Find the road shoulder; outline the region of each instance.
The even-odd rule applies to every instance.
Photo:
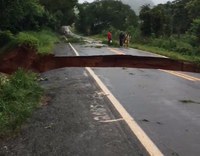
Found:
[[[92,78],[89,77],[84,68],[65,68],[47,72],[41,75],[46,79],[40,83],[45,88],[47,96],[51,99],[49,103],[36,111],[23,127],[21,133],[16,137],[0,142],[0,154],[3,155],[84,155],[93,155],[98,156],[102,155],[107,156],[115,156],[143,155],[134,141],[134,138],[123,130],[123,121],[117,121],[117,117],[112,112],[108,106],[109,102],[106,97],[96,85]]]

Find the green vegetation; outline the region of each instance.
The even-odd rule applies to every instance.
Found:
[[[1,45],[5,45],[0,49],[0,53],[1,52],[9,51],[7,50],[18,46],[20,46],[25,47],[36,50],[39,54],[46,54],[51,53],[55,43],[59,41],[58,37],[56,34],[49,30],[43,30],[41,31],[31,31],[21,32],[16,35],[11,34],[13,33],[1,32],[0,35],[0,43],[1,41],[1,37],[4,44]],[[8,34],[10,35],[7,35]],[[5,40],[6,39],[8,40]]]
[[[150,52],[161,55],[177,60],[180,60],[187,61],[195,63],[200,64],[200,56],[198,55],[193,55],[193,53],[189,54],[190,53],[184,53],[181,51],[176,51],[172,48],[173,49],[169,48],[172,46],[166,47],[164,47],[168,45],[167,44],[162,42],[170,42],[169,40],[165,39],[152,39],[151,42],[152,42],[151,44],[149,40],[147,45],[147,42],[146,44],[138,42],[133,42],[135,41],[131,40],[129,47]],[[103,35],[101,34],[90,36],[91,38],[102,41],[103,44],[107,44],[107,40],[106,31]],[[115,47],[119,47],[119,45],[118,36],[113,35],[113,42],[111,46]],[[183,47],[185,46],[181,47],[179,48],[185,48]],[[176,47],[176,43],[175,46],[173,47]],[[186,44],[187,46],[187,43]]]
[[[187,61],[199,64],[200,62],[200,56],[188,55],[184,55],[180,53],[172,51],[171,51],[161,48],[149,45],[141,44],[140,44],[134,43],[136,44],[131,44],[130,47],[137,49],[138,49],[150,52],[161,55],[177,60],[180,60]]]
[[[33,50],[40,54],[46,54],[52,51],[54,44],[59,41],[58,36],[51,31],[54,30],[59,31],[62,25],[70,25],[75,21],[75,17],[74,8],[78,1],[79,0],[59,0],[55,1],[51,0],[11,0],[7,1],[3,0],[0,3],[0,8],[1,12],[0,17],[0,54],[10,51],[17,47],[21,47]],[[8,78],[0,76],[0,134],[1,136],[9,133],[18,128],[23,122],[26,118],[30,116],[33,110],[37,107],[41,97],[42,93],[41,89],[36,81],[36,75],[32,73],[20,70],[13,75]]]
[[[200,15],[197,11],[200,7],[199,1],[193,0],[176,0],[171,3],[169,2],[165,4],[161,4],[152,8],[147,5],[142,7],[140,12],[141,26],[141,34],[143,38],[140,42],[134,41],[139,44],[148,45],[152,47],[157,47],[165,50],[170,52],[164,52],[166,56],[179,58],[195,62],[200,62],[200,48],[199,44],[200,40],[199,36],[200,32],[200,25],[199,18],[200,20]]]
[[[48,30],[41,30],[43,31],[35,32],[31,31],[27,32],[22,32],[17,35],[16,39],[17,45],[23,45],[27,46],[31,48],[35,48],[39,54],[46,54],[51,53],[55,43],[59,41],[58,36],[54,33]]]
[[[61,25],[67,25],[72,24],[75,20],[74,6],[77,4],[77,0],[60,0],[56,1],[38,0],[17,0],[12,1],[0,1],[0,8],[1,12],[0,17],[0,53],[4,52],[16,47],[16,45],[22,46],[26,46],[26,47],[35,49],[39,53],[43,54],[51,52],[54,43],[58,41],[56,35],[51,32],[50,29],[58,31]]]
[[[36,51],[41,54],[46,54],[52,51],[54,43],[59,41],[56,34],[52,33],[52,29],[58,31],[61,25],[74,25],[77,31],[82,34],[89,35],[95,35],[94,38],[100,38],[107,45],[107,32],[111,30],[113,39],[112,46],[118,46],[118,39],[121,31],[129,33],[131,36],[132,47],[153,52],[176,59],[185,60],[200,63],[200,0],[176,0],[152,7],[146,5],[142,7],[138,17],[130,7],[124,4],[120,1],[112,0],[99,0],[89,3],[77,4],[78,0],[16,0],[5,1],[5,0],[0,2],[0,53],[7,51],[18,46],[25,47]],[[35,81],[35,74],[19,70],[8,79],[4,79],[0,78],[0,133],[2,134],[9,130],[17,128],[31,113],[37,105],[41,96],[41,89]],[[67,42],[82,42],[83,39],[69,38]]]
[[[53,29],[57,29],[62,25],[67,25],[72,24],[75,19],[74,8],[77,2],[77,0],[59,0],[55,1],[51,0],[14,0],[12,1],[0,1],[0,8],[1,12],[0,17],[0,24],[1,22],[0,29],[2,31],[9,30],[13,33],[16,33],[21,31],[34,30],[39,30],[44,27],[49,27]]]
[[[105,44],[107,39],[106,35],[108,31],[112,32],[114,44],[112,45],[117,46],[117,44],[120,32],[129,33],[131,36],[132,47],[157,53],[173,58],[178,59],[194,62],[200,63],[200,15],[199,11],[200,7],[200,0],[176,0],[172,2],[168,2],[165,4],[160,4],[156,6],[152,7],[148,5],[142,6],[138,17],[132,12],[130,12],[128,7],[120,2],[103,0],[104,1],[98,1],[91,3],[84,3],[78,7],[80,12],[76,24],[76,28],[82,33],[99,36]],[[125,12],[121,11],[122,14],[119,13],[121,8],[125,8],[122,10],[128,10]],[[132,17],[131,21],[128,17]],[[83,22],[83,25],[79,24]],[[132,16],[128,15],[132,14]],[[121,15],[124,14],[125,16]]]
[[[124,4],[120,1],[108,0],[104,0],[100,1],[95,1],[92,3],[84,3],[76,6],[79,12],[75,25],[76,29],[80,32],[87,35],[90,35],[102,33],[102,31],[114,28],[120,30],[124,30],[127,28],[132,26],[136,27],[138,25],[137,21],[137,17],[135,13],[130,7],[130,6]]]
[[[50,25],[57,28],[60,26],[65,25],[70,25],[74,23],[76,17],[75,16],[74,8],[77,4],[78,0],[45,0],[39,0],[40,4],[44,7],[47,13],[51,15],[51,17],[50,22],[52,18],[53,23],[49,23],[54,25]],[[44,20],[43,22],[45,22]],[[48,23],[48,20],[47,21]]]
[[[37,75],[33,73],[30,72],[26,72],[20,69],[15,73],[11,76],[7,78],[0,76],[0,134],[1,136],[7,134],[12,131],[17,129],[23,122],[28,117],[29,117],[34,109],[37,108],[40,101],[41,100],[42,90],[39,85],[36,81]]]

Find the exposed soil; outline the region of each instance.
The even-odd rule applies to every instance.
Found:
[[[32,70],[36,72],[43,72],[54,69],[65,67],[122,67],[143,68],[160,69],[177,70],[182,71],[195,72],[200,73],[200,67],[197,65],[191,63],[178,61],[166,58],[148,57],[137,56],[125,55],[118,55],[96,56],[77,56],[55,57],[53,54],[44,56],[38,54],[33,50],[20,47],[0,57],[0,72],[6,73],[10,74],[14,72],[19,68],[23,68],[28,70]]]

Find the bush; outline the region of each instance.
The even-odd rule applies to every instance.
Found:
[[[36,74],[30,72],[26,72],[20,69],[14,74],[6,81],[2,79],[0,79],[0,128],[0,135],[3,135],[9,132],[14,130],[22,124],[24,120],[25,120],[30,116],[32,112],[38,105],[41,98],[42,92],[42,90],[39,85],[35,80],[36,80]]]
[[[199,39],[197,40],[200,41],[200,18],[196,18],[198,19],[194,19],[192,24],[191,25],[190,32]]]
[[[25,47],[33,49],[38,49],[39,45],[39,40],[37,38],[30,34],[26,32],[20,32],[16,37],[16,44],[21,47]]]
[[[13,40],[14,38],[13,34],[9,31],[0,31],[0,47],[3,47],[4,46]]]
[[[175,40],[172,38],[167,39],[159,38],[157,39],[153,39],[150,43],[150,45],[154,46],[168,50],[174,50],[176,47],[176,40]]]
[[[194,50],[192,46],[188,43],[182,42],[177,42],[177,44],[175,50],[175,51],[185,54],[193,55],[194,54]]]
[[[46,54],[51,53],[55,43],[59,41],[59,40],[55,33],[54,33],[50,30],[40,30],[42,31],[34,32],[27,32],[29,35],[35,37],[38,41],[38,43],[37,52],[41,54]]]
[[[35,49],[38,53],[42,54],[46,54],[51,53],[55,43],[59,41],[58,38],[55,33],[54,33],[49,30],[43,30],[41,31],[35,32],[33,31],[21,32],[16,36],[16,40],[15,41],[18,46],[26,47],[28,48]]]
[[[137,27],[132,27],[134,26],[130,27],[127,29],[127,31],[130,35],[131,37],[131,41],[135,43],[141,42],[142,40],[141,34],[141,30]]]

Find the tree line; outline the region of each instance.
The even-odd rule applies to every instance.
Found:
[[[74,25],[77,31],[86,35],[101,34],[105,33],[110,29],[116,37],[121,31],[125,31],[132,35],[132,41],[136,42],[148,44],[166,49],[189,54],[200,54],[200,48],[199,44],[200,40],[200,0],[176,0],[172,2],[169,2],[152,7],[148,5],[142,6],[138,17],[130,7],[117,0],[97,0],[91,3],[78,4],[78,0],[25,0],[0,0],[0,7],[1,11],[0,16],[0,31],[10,30],[13,33],[29,30],[38,30],[44,27],[49,27],[56,30],[62,25]]]
[[[150,6],[146,5],[142,7],[141,11],[139,16],[142,22],[141,25],[141,29],[144,36],[150,36],[153,34],[157,36],[157,37],[162,36],[169,36],[173,34],[177,34],[180,35],[186,33],[186,31],[195,31],[193,27],[197,22],[197,21],[200,17],[200,12],[198,11],[200,8],[200,1],[198,0],[174,0],[176,1],[165,3],[167,4],[162,4],[158,5],[153,8],[150,8]]]
[[[62,25],[70,25],[75,22],[76,29],[81,32],[87,34],[97,34],[110,27],[113,27],[119,30],[126,30],[132,27],[138,28],[142,35],[146,37],[153,36],[159,37],[162,36],[170,36],[174,34],[180,35],[190,32],[199,37],[200,13],[200,0],[177,0],[163,4],[158,5],[152,8],[148,5],[142,6],[139,16],[139,18],[129,6],[124,4],[120,1],[110,0],[99,0],[89,3],[78,4],[78,0],[25,0],[0,0],[0,7],[1,11],[0,16],[0,30],[10,30],[14,32],[25,30],[38,29],[43,26],[54,28],[56,28]]]
[[[60,26],[61,25],[69,25],[73,23],[75,18],[74,7],[77,3],[77,0],[55,0],[57,1],[51,0],[0,0],[0,11],[1,9],[0,18],[0,29],[1,31],[8,30],[15,33],[20,31],[29,30],[37,30],[41,28],[42,27],[49,27],[54,29]]]
[[[189,55],[200,55],[200,45],[199,47],[200,39],[200,0],[176,0],[175,1],[166,3],[167,4],[161,4],[156,6],[152,8],[147,5],[143,6],[140,12],[139,19],[140,17],[140,25],[141,35],[148,38],[151,38],[150,44],[169,50],[177,51],[178,52]]]
[[[151,45],[160,47],[168,50],[180,52],[184,54],[196,54],[200,55],[200,48],[199,44],[200,40],[200,0],[176,0],[172,2],[168,2],[165,4],[160,4],[153,7],[149,5],[145,5],[141,7],[140,12],[138,17],[132,9],[129,6],[124,4],[120,1],[110,0],[98,0],[91,3],[85,3],[77,5],[78,15],[77,13],[76,19],[75,26],[78,31],[84,34],[90,35],[95,34],[105,34],[108,30],[112,30],[113,33],[116,38],[120,31],[125,31],[132,35],[132,41]]]

